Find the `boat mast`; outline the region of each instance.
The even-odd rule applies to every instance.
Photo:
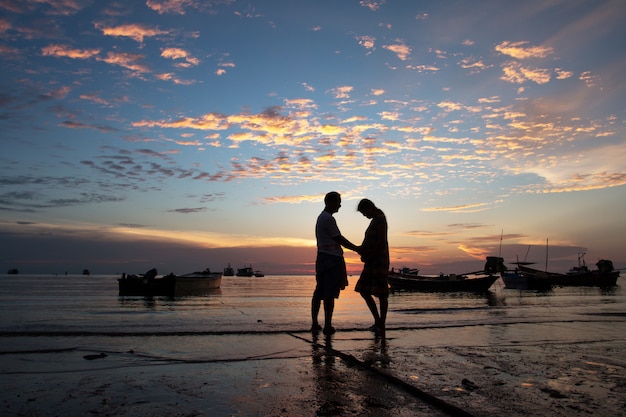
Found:
[[[546,273],[548,270],[548,246],[549,248],[548,241],[548,237],[546,240],[546,254],[545,269]]]

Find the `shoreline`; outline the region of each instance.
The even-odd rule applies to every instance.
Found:
[[[79,415],[87,413],[97,416],[218,415],[298,415],[444,416],[448,415],[499,416],[504,414],[514,416],[626,415],[626,363],[623,337],[607,337],[603,340],[547,341],[519,338],[506,340],[494,345],[480,344],[481,336],[460,338],[456,344],[446,344],[456,333],[455,329],[391,329],[383,339],[368,331],[339,331],[330,338],[317,337],[308,333],[274,332],[261,334],[196,336],[212,351],[201,357],[187,357],[186,350],[164,352],[108,350],[101,344],[107,356],[98,357],[98,337],[88,346],[42,351],[7,351],[0,355],[2,385],[2,415]],[[490,325],[481,331],[503,331],[502,326],[514,334],[534,334],[535,327],[550,325],[545,323]],[[432,342],[420,343],[425,337]]]

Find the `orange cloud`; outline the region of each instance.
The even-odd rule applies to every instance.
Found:
[[[495,50],[501,53],[517,59],[540,58],[544,58],[553,53],[553,48],[545,46],[525,46],[530,42],[524,41],[517,42],[505,41],[495,46]]]
[[[525,67],[516,62],[508,62],[502,65],[503,74],[500,78],[505,81],[517,84],[521,84],[527,81],[531,81],[541,85],[549,82],[551,78],[550,70],[537,68]]]
[[[113,27],[106,27],[102,24],[97,22],[93,25],[98,29],[101,30],[104,35],[119,37],[128,37],[142,44],[145,37],[152,37],[160,35],[165,35],[171,32],[147,27],[139,24],[130,24]]]
[[[334,97],[338,99],[348,98],[350,97],[350,93],[355,89],[351,86],[341,86],[330,90]]]
[[[135,72],[141,73],[145,73],[150,72],[148,67],[140,63],[144,56],[140,54],[124,53],[108,52],[107,57],[98,59],[109,64],[116,65],[123,67]]]
[[[88,59],[98,55],[101,51],[98,49],[75,49],[68,46],[64,45],[53,44],[42,48],[42,55],[45,56],[62,57],[66,57],[74,59]]]
[[[411,53],[411,48],[402,42],[403,41],[398,40],[399,43],[388,45],[383,45],[383,48],[395,53],[400,60],[404,61],[408,60]]]
[[[186,51],[180,48],[166,48],[162,50],[161,56],[165,58],[175,60],[184,59],[187,65],[191,66],[195,66],[199,64],[200,60],[192,56]],[[184,65],[183,63],[179,65]]]
[[[375,49],[375,44],[376,38],[371,36],[357,36],[356,38],[359,44],[367,49]]]

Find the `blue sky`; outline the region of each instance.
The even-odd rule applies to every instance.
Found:
[[[355,211],[359,198],[371,198],[388,216],[393,265],[418,267],[424,272],[464,272],[463,268],[481,267],[485,256],[502,254],[509,263],[519,257],[545,264],[547,240],[552,269],[566,270],[582,251],[590,264],[601,258],[612,259],[617,267],[626,267],[624,207],[626,192],[625,98],[624,9],[622,1],[244,1],[144,0],[140,1],[0,0],[0,60],[3,70],[0,113],[0,266],[34,273],[91,270],[97,273],[142,272],[154,266],[164,273],[250,264],[269,273],[310,273],[315,256],[314,223],[326,191],[341,191],[345,203],[336,217],[344,235],[359,244],[368,221]],[[360,261],[348,252],[350,269],[358,273]]]

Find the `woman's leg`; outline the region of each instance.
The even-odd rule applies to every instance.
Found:
[[[379,324],[380,326],[384,331],[385,327],[388,308],[388,297],[384,296],[379,297],[380,305],[380,322]]]
[[[380,315],[379,315],[376,303],[372,296],[370,294],[362,293],[361,294],[362,298],[364,299],[375,320],[375,325],[378,326],[380,319]]]

